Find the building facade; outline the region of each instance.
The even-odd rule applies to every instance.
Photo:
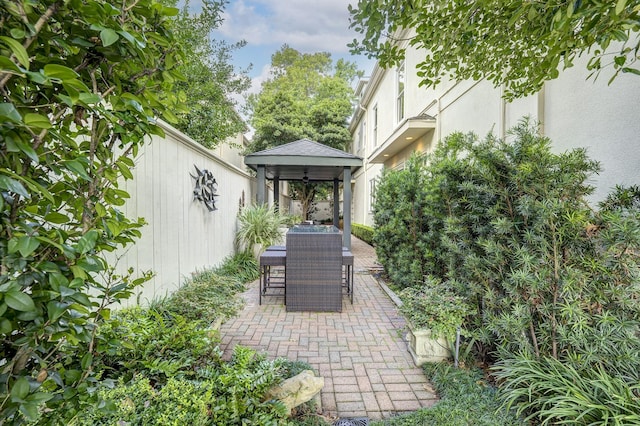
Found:
[[[356,89],[359,103],[355,108],[350,127],[352,138],[352,153],[364,158],[364,166],[353,175],[353,223],[373,225],[372,210],[376,183],[384,168],[401,168],[413,152],[430,152],[441,139],[456,131],[477,133],[481,137],[491,132],[500,137],[505,137],[507,131],[527,116],[541,124],[541,132],[552,140],[552,150],[562,152],[579,147],[586,148],[590,157],[601,162],[602,172],[590,182],[597,187],[591,201],[596,202],[604,198],[616,184],[627,185],[640,184],[640,77],[629,74],[620,74],[609,86],[608,82],[612,71],[605,70],[596,80],[587,80],[586,57],[576,60],[575,66],[561,73],[559,77],[546,83],[543,89],[535,95],[509,102],[502,99],[502,91],[487,81],[444,81],[435,88],[427,89],[418,85],[420,80],[416,73],[416,65],[425,59],[423,52],[407,45],[405,61],[394,69],[382,69],[376,64],[370,76],[360,81]]]

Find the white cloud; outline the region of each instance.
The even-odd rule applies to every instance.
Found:
[[[285,2],[281,0],[240,0],[229,3],[225,12],[225,20],[219,31],[227,40],[246,40],[249,45],[260,46],[279,46],[285,43],[302,52],[311,52],[324,51],[343,54],[349,52],[346,44],[354,38],[354,32],[348,28],[349,24],[348,0],[290,0]]]

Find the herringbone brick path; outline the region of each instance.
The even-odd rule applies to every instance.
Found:
[[[228,355],[237,344],[268,352],[269,357],[284,357],[308,362],[326,381],[321,393],[322,410],[325,415],[335,417],[368,417],[372,419],[386,418],[398,412],[413,411],[433,404],[436,398],[421,369],[414,366],[403,337],[404,319],[397,313],[395,305],[368,271],[376,265],[375,251],[372,247],[352,236],[352,251],[355,257],[355,294],[353,306],[344,296],[342,313],[286,312],[282,297],[270,296],[263,299],[263,304],[258,306],[258,281],[254,282],[243,295],[247,303],[240,315],[221,326],[221,347]]]

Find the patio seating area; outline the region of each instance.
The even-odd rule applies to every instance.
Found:
[[[373,419],[387,418],[397,413],[412,411],[432,405],[437,399],[421,368],[415,367],[403,336],[405,321],[398,313],[395,304],[382,289],[369,271],[376,266],[375,250],[370,246],[352,236],[351,247],[355,293],[352,305],[343,291],[342,312],[288,312],[281,296],[262,297],[260,289],[261,281],[254,282],[243,295],[247,304],[240,315],[221,326],[221,347],[228,357],[237,344],[266,352],[270,358],[281,357],[308,362],[326,382],[321,392],[321,408],[324,415],[343,418],[366,417]],[[274,271],[272,278],[280,276]]]
[[[278,245],[268,247],[259,259],[260,274],[259,297],[259,305],[264,297],[269,296],[281,297],[285,303],[287,311],[342,312],[342,295],[346,294],[353,304],[354,264],[354,254],[347,248],[342,246],[342,236],[337,228],[333,226],[304,225],[291,228],[286,237],[286,246]]]

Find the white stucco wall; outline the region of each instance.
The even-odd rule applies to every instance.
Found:
[[[436,117],[436,127],[431,142],[421,139],[386,161],[385,167],[395,167],[404,162],[411,152],[431,150],[438,141],[455,131],[474,132],[483,138],[490,131],[501,137],[525,116],[542,123],[544,134],[553,141],[552,149],[558,152],[580,147],[586,148],[590,157],[600,162],[603,168],[602,172],[592,180],[597,190],[590,199],[594,204],[602,199],[616,184],[631,185],[640,183],[640,77],[623,73],[609,86],[610,71],[606,71],[595,81],[587,79],[586,58],[576,60],[574,67],[561,73],[560,78],[548,82],[541,93],[507,103],[501,97],[502,91],[487,81],[474,82],[468,81],[457,82],[445,81],[434,89],[428,90],[418,86],[419,80],[415,72],[415,66],[425,56],[419,51],[408,47],[406,63],[407,81],[405,102],[406,118],[424,113]],[[361,97],[366,112],[361,116],[370,123],[373,107],[378,107],[378,146],[391,136],[398,126],[395,113],[396,69],[382,70],[375,68],[369,83]],[[368,206],[368,182],[374,172],[367,163],[375,147],[370,143],[365,152],[358,152],[365,160],[364,171],[355,175],[354,207],[354,223],[372,224],[370,215],[366,214],[364,206]]]
[[[610,85],[606,84],[610,76],[605,73],[595,81],[591,80],[586,81],[587,71],[578,66],[567,71],[557,80],[548,82],[545,92],[547,93],[544,111],[544,124],[545,132],[553,141],[553,149],[558,153],[577,146],[586,148],[590,157],[599,160],[603,170],[594,180],[597,190],[592,199],[601,200],[617,184],[640,184],[640,77],[628,74],[621,74]]]

